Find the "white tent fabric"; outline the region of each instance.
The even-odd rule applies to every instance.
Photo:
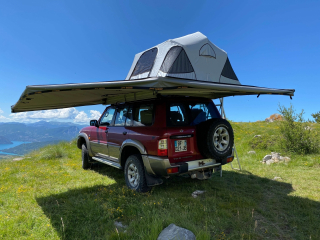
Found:
[[[199,32],[197,32],[186,36],[166,41],[154,47],[140,53],[136,54],[130,70],[125,80],[142,79],[152,77],[171,77],[196,80],[212,82],[235,84],[240,84],[240,83],[234,72],[228,59],[227,53],[212,43],[206,36]],[[180,47],[180,49],[186,53],[186,59],[180,56],[181,62],[185,61],[189,61],[194,71],[185,72],[183,67],[173,72],[169,70],[172,69],[175,61],[179,60],[179,55],[174,56],[174,59],[170,59],[172,65],[167,67],[167,71],[163,71],[163,65],[166,64],[168,58],[174,47]],[[139,65],[139,61],[144,61],[143,56],[152,49],[156,49],[157,53],[152,60],[152,58],[147,59],[151,62],[151,69],[147,69],[143,72],[136,74],[135,70]]]

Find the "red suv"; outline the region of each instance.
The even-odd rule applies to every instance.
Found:
[[[212,176],[213,171],[221,171],[221,166],[233,160],[233,147],[234,137],[232,128],[228,121],[222,119],[216,107],[211,99],[203,98],[160,96],[155,99],[140,101],[121,103],[109,106],[105,110],[99,120],[90,120],[90,126],[82,129],[79,134],[77,144],[78,148],[82,150],[82,167],[87,170],[95,160],[120,169],[124,169],[125,180],[128,187],[140,192],[150,191],[151,186],[158,185],[164,181],[160,178],[176,175],[187,174],[192,178],[207,179]]]

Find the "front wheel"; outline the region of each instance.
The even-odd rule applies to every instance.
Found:
[[[130,156],[129,156],[125,164],[125,168],[124,171],[126,184],[129,188],[138,192],[147,192],[151,190],[151,188],[147,186],[147,182],[146,181],[144,168],[141,157],[140,155],[132,155]]]
[[[91,164],[91,157],[89,155],[87,148],[85,144],[82,144],[82,168],[85,169],[85,170],[90,168]]]

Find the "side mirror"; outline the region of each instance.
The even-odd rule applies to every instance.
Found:
[[[99,126],[98,121],[96,120],[90,120],[90,126],[100,127]]]

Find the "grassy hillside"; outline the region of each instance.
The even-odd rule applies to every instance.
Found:
[[[16,162],[5,160],[0,162],[0,239],[156,239],[162,229],[172,223],[190,230],[197,236],[197,240],[210,239],[320,239],[320,193],[319,182],[320,154],[306,155],[287,154],[292,160],[287,164],[283,163],[268,165],[260,163],[263,157],[271,151],[255,149],[256,154],[246,154],[251,150],[250,143],[254,135],[275,135],[279,127],[274,123],[257,122],[255,123],[232,123],[235,133],[235,142],[242,166],[242,171],[231,170],[230,164],[223,167],[223,178],[216,174],[211,180],[201,181],[188,178],[176,177],[165,180],[164,184],[156,187],[149,194],[138,194],[126,188],[122,171],[98,163],[87,171],[81,169],[81,155],[74,142],[66,142],[44,148],[31,154],[31,158]],[[118,233],[114,226],[115,219],[129,226],[126,233]],[[205,193],[197,198],[192,198],[191,193],[196,190],[205,190]],[[314,131],[319,131],[319,125],[313,125]],[[271,180],[275,177],[282,177],[278,180]]]

